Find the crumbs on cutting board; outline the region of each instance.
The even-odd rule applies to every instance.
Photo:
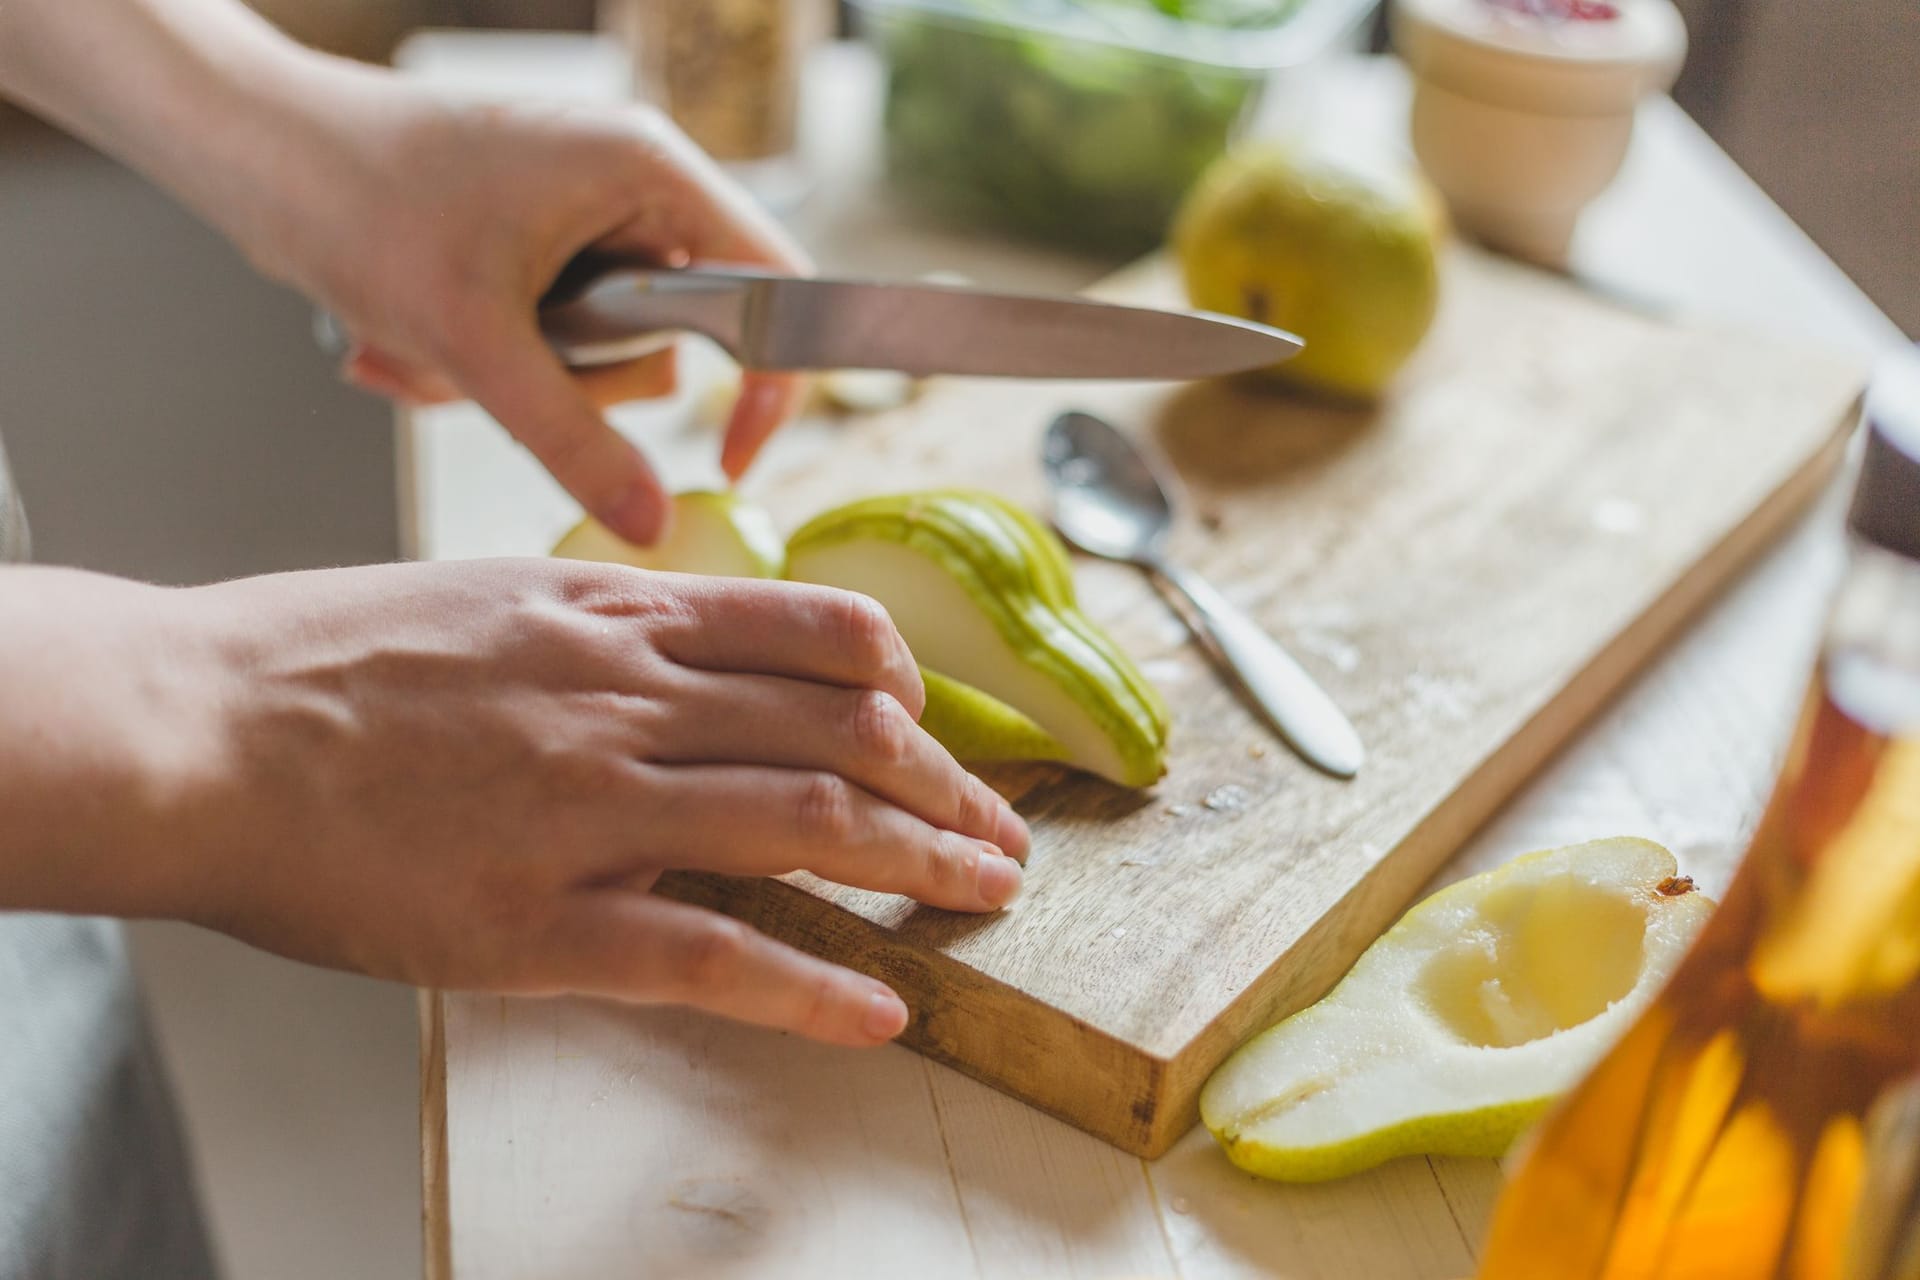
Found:
[[[1198,808],[1211,813],[1234,813],[1246,807],[1251,798],[1248,788],[1240,783],[1226,783],[1211,788],[1198,803]],[[1195,812],[1196,804],[1177,800],[1166,804],[1162,811],[1168,818],[1179,819],[1186,818]]]
[[[1245,787],[1238,784],[1228,783],[1215,788],[1209,792],[1202,802],[1204,809],[1215,812],[1234,812],[1244,807],[1248,799],[1248,793]]]

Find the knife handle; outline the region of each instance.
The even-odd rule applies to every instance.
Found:
[[[1242,686],[1277,732],[1307,761],[1336,777],[1353,777],[1365,760],[1365,749],[1356,730],[1334,701],[1291,656],[1248,615],[1203,578],[1164,562],[1149,566],[1156,577],[1187,600],[1208,653]]]
[[[539,307],[539,325],[548,344],[567,366],[583,367],[628,361],[670,346],[674,333],[691,332],[707,336],[736,357],[740,353],[756,274],[748,272],[662,269],[625,264],[571,264]]]

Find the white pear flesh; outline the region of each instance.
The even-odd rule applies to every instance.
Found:
[[[555,557],[622,564],[641,569],[727,577],[773,578],[782,575],[786,546],[768,512],[730,493],[692,490],[675,496],[668,535],[654,547],[638,547],[624,541],[594,519],[585,519],[563,536],[550,553]]]
[[[1201,1117],[1235,1164],[1257,1175],[1288,1181],[1315,1181],[1348,1175],[1400,1156],[1416,1154],[1498,1156],[1621,1037],[1670,977],[1713,904],[1684,881],[1670,852],[1644,839],[1612,838],[1533,853],[1435,893],[1378,938],[1328,996],[1251,1040],[1223,1064],[1201,1092]]]
[[[796,576],[866,594],[882,602],[918,663],[1019,710],[1063,746],[1067,762],[1115,781],[1127,778],[1132,771],[1105,728],[1065,689],[1013,648],[957,581],[917,549],[864,539],[812,549],[795,558]],[[1071,662],[1099,662],[1067,627],[1049,627],[1046,641]]]
[[[854,413],[878,413],[905,405],[914,397],[917,383],[911,375],[891,370],[843,369],[820,374],[817,385],[822,395],[835,407]]]
[[[1129,657],[1078,608],[1067,554],[1057,537],[1019,507],[992,493],[971,489],[943,489],[884,495],[856,501],[817,515],[794,533],[787,544],[788,577],[867,594],[884,606],[921,665],[986,695],[1030,719],[1065,751],[1061,761],[1128,787],[1148,786],[1165,773],[1169,719],[1164,702]]]

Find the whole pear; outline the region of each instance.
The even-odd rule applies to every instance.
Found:
[[[1440,286],[1439,249],[1445,227],[1441,203],[1415,169],[1376,158],[1339,157],[1305,149],[1262,145],[1238,149],[1215,163],[1190,192],[1174,223],[1172,239],[1192,306],[1274,325],[1301,335],[1307,346],[1297,355],[1265,372],[1275,378],[1347,398],[1372,399],[1381,393],[1424,337],[1436,312]]]

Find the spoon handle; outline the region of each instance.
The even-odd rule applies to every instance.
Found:
[[[1330,697],[1297,662],[1250,617],[1202,577],[1169,564],[1159,563],[1149,566],[1155,577],[1185,598],[1209,656],[1244,688],[1280,736],[1304,759],[1330,774],[1347,779],[1357,774],[1366,753],[1355,727]]]

